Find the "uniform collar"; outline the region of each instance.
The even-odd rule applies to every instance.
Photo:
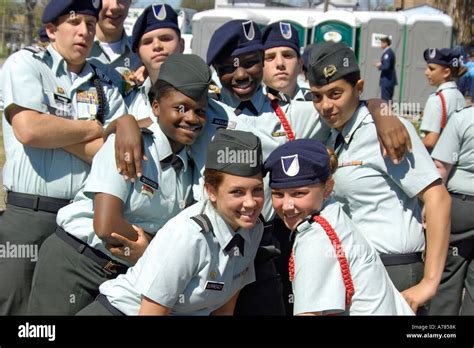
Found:
[[[239,228],[235,233],[230,226],[221,216],[216,210],[213,206],[209,199],[205,208],[205,213],[209,218],[213,227],[213,231],[216,238],[218,242],[222,249],[225,249],[231,241],[235,234],[240,234],[243,238],[243,239],[249,243],[251,242],[250,233],[250,229]]]
[[[268,100],[267,96],[263,92],[263,88],[260,86],[257,90],[254,95],[250,100],[256,109],[259,114],[254,116],[258,116],[262,110],[266,100]],[[224,87],[221,92],[222,102],[230,106],[234,111],[238,107],[241,101],[232,94]]]
[[[436,91],[437,92],[438,92],[445,89],[449,89],[456,88],[457,90],[457,86],[455,82],[453,81],[450,81],[443,83],[440,85],[438,87]]]
[[[161,163],[167,163],[170,156],[173,156],[173,152],[170,144],[168,139],[161,129],[157,121],[156,116],[152,120],[152,124],[147,128],[153,132],[154,141],[156,150],[158,154],[158,158]],[[175,155],[182,160],[183,164],[183,172],[187,171],[188,165],[187,149],[185,145],[182,150]]]
[[[52,67],[51,69],[56,76],[60,76],[62,74],[67,74],[68,70],[67,67],[67,63],[63,57],[54,49],[52,45],[48,45],[47,50],[52,58]],[[78,82],[82,83],[85,79],[86,80],[90,79],[94,73],[94,72],[90,64],[86,60],[84,66],[78,75],[79,77],[74,84]]]
[[[149,76],[139,88],[140,93],[142,93],[147,103],[149,102],[148,95],[149,92],[152,86],[151,78]]]
[[[130,38],[126,35],[125,30],[124,31],[120,40],[121,46],[120,44],[120,48],[121,56],[122,56],[126,53],[132,51]],[[100,46],[102,42],[99,40],[97,36],[94,39],[94,45],[95,45],[100,48],[101,51],[103,52],[102,48]]]
[[[364,103],[360,103],[354,114],[346,124],[342,130],[342,134],[344,138],[344,143],[349,144],[351,140],[353,135],[355,132],[370,113]],[[335,138],[339,131],[336,129],[331,129],[331,134]]]

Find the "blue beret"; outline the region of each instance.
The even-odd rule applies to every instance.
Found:
[[[166,4],[160,4],[158,5],[150,5],[144,10],[137,20],[133,28],[132,37],[132,48],[135,53],[137,51],[140,40],[143,35],[151,31],[162,28],[170,28],[175,30],[180,34],[180,30],[178,24],[178,16],[172,7]]]
[[[300,140],[291,141],[279,147],[272,152],[266,160],[264,165],[265,171],[270,173],[270,187],[275,189],[284,188],[289,188],[306,186],[326,181],[330,176],[330,157],[324,144],[316,140],[308,139],[298,139]]]
[[[458,51],[453,49],[445,48],[440,49],[434,48],[428,48],[423,53],[425,61],[428,63],[433,63],[447,66],[456,67],[460,67],[460,59]]]
[[[50,0],[44,9],[42,17],[42,22],[45,24],[52,22],[61,16],[73,12],[77,14],[91,15],[97,18],[102,7],[102,0]]]
[[[269,25],[265,28],[262,39],[264,51],[265,50],[276,47],[289,47],[293,49],[297,52],[298,56],[300,55],[299,42],[299,36],[296,28],[289,23],[281,21]]]
[[[263,46],[261,40],[261,33],[257,25],[251,20],[234,20],[224,24],[216,30],[211,38],[207,54],[207,61],[208,65],[212,65],[217,57],[224,53],[226,57],[235,56],[255,51],[263,51]]]

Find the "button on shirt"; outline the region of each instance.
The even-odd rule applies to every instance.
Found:
[[[134,116],[137,120],[144,119],[148,117],[153,118],[155,117],[153,113],[151,102],[149,101],[148,94],[152,86],[151,78],[150,80],[149,76],[145,81],[142,86],[130,93],[125,100],[128,107],[129,113]]]
[[[324,314],[343,313],[353,315],[414,315],[409,306],[402,296],[396,289],[389,277],[381,260],[374,248],[366,241],[355,225],[343,211],[339,203],[329,200],[324,203],[321,216],[325,218],[333,228],[340,241],[348,263],[355,291],[350,306],[346,312],[346,290],[340,266],[335,248],[324,229],[318,223],[305,221],[297,227],[293,249],[294,254],[295,276],[293,283],[294,303],[294,315],[309,312],[320,312]]]
[[[234,232],[216,211],[207,199],[190,207],[171,220],[159,231],[135,266],[130,268],[126,274],[100,285],[100,292],[106,296],[111,304],[127,315],[137,315],[139,311],[142,295],[164,306],[172,309],[172,315],[208,315],[229,301],[235,293],[246,285],[255,281],[254,260],[263,231],[263,224],[259,221],[252,229],[240,229]],[[241,235],[245,242],[245,255],[233,251],[225,252],[225,248],[231,241],[235,232]],[[201,227],[190,218],[203,213],[207,215],[213,227],[213,232],[202,232]]]
[[[433,158],[446,163],[453,165],[452,170],[448,178],[447,187],[450,192],[474,196],[474,107],[471,106],[463,109],[453,115],[440,137],[432,154]]]
[[[393,164],[390,159],[382,156],[373,119],[366,107],[361,105],[343,129],[344,143],[336,153],[339,159],[339,167],[334,176],[335,184],[333,194],[336,200],[342,204],[345,211],[370,243],[374,246],[379,253],[410,253],[424,250],[424,239],[421,222],[421,209],[418,203],[417,195],[429,185],[440,177],[430,157],[418,136],[413,126],[407,121],[400,119],[405,126],[410,135],[413,147],[412,153],[407,153],[404,161],[397,165]],[[327,145],[333,149],[338,131],[333,129]]]
[[[422,131],[429,132],[441,133],[441,126],[443,110],[442,107],[441,98],[436,93],[442,91],[446,105],[446,120],[449,121],[452,114],[458,109],[467,106],[464,97],[457,88],[456,82],[450,81],[440,85],[435,92],[429,96],[424,108],[422,122],[420,128]]]
[[[131,88],[130,84],[127,81],[127,77],[130,72],[135,70],[139,67],[143,65],[138,55],[132,51],[130,40],[130,38],[124,33],[120,42],[120,54],[116,57],[110,57],[101,45],[103,45],[96,37],[88,60],[93,64],[98,67],[111,78],[114,84],[124,96],[130,92]]]
[[[149,128],[154,135],[144,135],[144,149],[149,161],[143,161],[143,173],[142,178],[134,183],[125,180],[116,170],[114,142],[115,138],[111,136],[96,155],[94,159],[90,175],[83,190],[75,197],[74,202],[60,210],[57,217],[57,222],[65,231],[120,262],[125,263],[127,262],[113,256],[105,247],[105,243],[95,234],[93,226],[94,208],[94,194],[100,192],[110,194],[123,201],[123,217],[131,224],[137,225],[150,234],[154,234],[170,219],[178,214],[185,207],[183,203],[190,204],[192,199],[192,167],[188,167],[188,159],[185,148],[177,155],[183,162],[183,168],[178,175],[168,159],[173,154],[168,140],[155,121]]]
[[[35,53],[27,50],[21,50],[11,56],[6,62],[3,68],[3,90],[6,108],[13,104],[29,109],[73,120],[86,120],[96,115],[98,108],[98,98],[97,91],[93,83],[94,71],[88,62],[76,79],[72,81],[68,73],[66,62],[50,44],[46,50]],[[77,192],[82,187],[90,169],[90,165],[84,162],[77,157],[61,149],[45,149],[26,146],[21,144],[14,135],[13,129],[3,116],[3,133],[7,160],[3,172],[4,186],[10,191],[33,194],[64,199],[72,199]],[[127,112],[126,106],[119,92],[113,85],[101,80],[105,94],[107,105],[105,117],[105,125]]]

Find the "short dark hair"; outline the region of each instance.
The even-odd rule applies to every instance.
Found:
[[[356,83],[361,79],[360,71],[356,71],[348,74],[342,77],[341,79],[346,81],[348,83],[353,87],[355,87]]]
[[[389,37],[387,36],[383,37],[380,39],[380,41],[385,42],[390,46],[391,45],[391,41]]]

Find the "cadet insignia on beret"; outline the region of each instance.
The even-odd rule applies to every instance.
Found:
[[[433,59],[436,57],[436,49],[430,49],[429,52],[429,57]]]
[[[280,22],[280,31],[282,35],[282,37],[288,40],[291,39],[292,35],[292,31],[290,23]]]
[[[95,9],[99,9],[101,0],[92,0],[92,4]]]
[[[242,23],[244,34],[248,41],[250,41],[254,40],[255,36],[255,30],[253,25],[253,21],[249,20],[251,21],[249,21]]]
[[[161,21],[165,20],[167,16],[166,7],[163,5],[152,5],[154,15],[156,19]],[[157,12],[158,10],[158,14]]]
[[[337,69],[335,65],[328,65],[330,66],[326,66],[323,71],[325,78],[327,79],[333,76],[337,71]]]
[[[281,159],[282,168],[284,172],[286,175],[291,177],[296,176],[299,172],[300,167],[299,166],[298,155],[296,154],[297,155],[286,156],[282,156]]]

